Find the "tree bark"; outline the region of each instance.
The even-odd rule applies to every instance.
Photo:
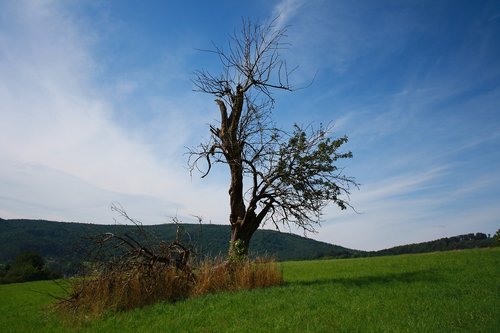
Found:
[[[234,246],[235,242],[240,241],[242,246],[243,254],[247,255],[250,240],[253,234],[260,224],[256,219],[254,213],[249,214],[244,199],[244,195],[242,153],[244,142],[240,142],[238,136],[241,115],[243,110],[244,92],[241,86],[237,85],[235,95],[231,96],[232,105],[231,106],[231,113],[227,119],[224,119],[225,107],[223,103],[217,102],[221,110],[223,131],[220,137],[225,148],[226,156],[230,169],[231,175],[231,181],[229,190],[230,204],[231,244],[229,247],[229,256],[236,254]]]
[[[231,239],[229,250],[229,256],[234,255],[234,245],[237,240],[241,241],[244,250],[244,254],[248,254],[248,248],[250,239],[255,231],[253,225],[256,221],[246,216],[249,215],[244,201],[243,190],[243,172],[241,163],[235,163],[230,165],[231,173],[231,183],[229,191],[230,201],[230,211]]]
[[[250,240],[255,232],[258,228],[261,221],[257,217],[253,211],[247,211],[242,219],[238,220],[237,223],[231,224],[231,243],[229,249],[229,256],[231,257],[238,254],[234,251],[237,251],[234,246],[236,242],[240,241],[240,250],[242,250],[241,254],[248,255]]]

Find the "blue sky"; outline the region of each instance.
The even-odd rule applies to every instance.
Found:
[[[148,224],[168,222],[173,215],[193,223],[192,214],[203,216],[206,223],[226,223],[228,214],[227,178],[223,167],[204,180],[186,170],[186,147],[195,145],[208,135],[207,124],[217,118],[217,109],[212,97],[193,92],[192,73],[197,69],[218,70],[217,59],[196,49],[208,49],[212,42],[223,47],[229,34],[239,27],[242,17],[263,21],[279,14],[278,25],[288,25],[289,49],[282,52],[290,66],[300,66],[291,78],[296,87],[311,86],[291,93],[278,93],[274,118],[284,129],[295,123],[317,124],[332,121],[337,135],[349,135],[347,147],[355,156],[345,165],[347,174],[355,177],[362,186],[353,192],[350,201],[359,213],[327,207],[319,232],[307,236],[348,247],[369,250],[472,232],[494,233],[500,226],[500,5],[498,1],[321,1],[282,0],[278,1],[20,1],[0,1],[0,218],[33,218],[113,224],[112,202],[120,202],[129,214]]]

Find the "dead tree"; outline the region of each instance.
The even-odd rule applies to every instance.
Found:
[[[160,301],[174,301],[188,297],[191,289],[196,282],[190,259],[191,249],[182,242],[181,228],[178,224],[176,239],[171,242],[160,241],[153,233],[147,231],[140,222],[128,216],[121,206],[113,204],[112,209],[128,222],[134,224],[133,228],[123,226],[120,231],[100,234],[86,237],[90,244],[86,257],[86,270],[81,278],[74,280],[67,296],[59,299],[55,309],[74,314],[80,313],[86,315],[99,314],[111,310],[126,310]]]
[[[153,266],[158,264],[190,272],[189,261],[190,261],[191,249],[183,243],[181,228],[178,224],[177,231],[176,239],[171,242],[160,240],[152,233],[146,231],[141,222],[135,219],[131,218],[121,206],[117,204],[112,204],[111,209],[122,217],[126,222],[131,223],[135,226],[133,229],[127,228],[125,232],[119,233],[108,232],[101,234],[86,236],[91,245],[87,254],[87,260],[97,266],[99,270],[106,270],[113,269],[126,270],[133,266]],[[174,222],[178,223],[177,218],[173,218]]]
[[[251,237],[262,223],[270,220],[278,229],[281,224],[293,223],[311,232],[320,221],[322,208],[333,202],[343,209],[349,206],[348,199],[350,188],[357,185],[353,178],[345,176],[342,169],[336,166],[337,160],[352,157],[351,152],[339,152],[340,147],[347,142],[347,137],[335,138],[330,137],[331,127],[302,127],[297,125],[290,131],[281,130],[274,125],[271,115],[274,105],[273,90],[294,91],[288,81],[290,73],[285,62],[280,56],[280,51],[289,46],[284,42],[286,28],[276,27],[273,21],[268,24],[255,24],[244,20],[241,31],[231,36],[227,50],[217,46],[208,51],[218,57],[222,66],[220,76],[204,70],[196,71],[193,81],[198,91],[215,96],[220,113],[219,122],[210,125],[210,139],[190,150],[189,166],[192,170],[199,170],[205,178],[215,163],[228,164],[230,172],[229,201],[230,205],[231,245],[229,251],[230,255],[238,251],[246,255]]]

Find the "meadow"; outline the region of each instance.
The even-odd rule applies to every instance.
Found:
[[[233,332],[500,332],[500,248],[490,248],[423,254],[352,259],[285,262],[281,263],[285,281],[283,286],[264,289],[207,295],[171,303],[161,303],[125,312],[109,313],[100,318],[73,322],[70,317],[62,319],[50,311],[50,305],[56,301],[52,296],[64,295],[63,287],[68,281],[45,281],[6,285],[0,285],[0,332]]]

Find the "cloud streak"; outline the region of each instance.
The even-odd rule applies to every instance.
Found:
[[[222,218],[223,214],[215,212],[210,200],[220,200],[221,191],[215,189],[209,184],[202,190],[195,188],[197,183],[190,181],[188,172],[177,162],[171,163],[168,157],[178,153],[187,138],[180,135],[183,123],[175,119],[180,112],[170,105],[162,105],[170,110],[170,116],[157,126],[167,133],[160,138],[169,142],[162,154],[168,158],[158,159],[154,153],[155,146],[150,145],[134,132],[118,125],[114,120],[118,114],[109,97],[93,87],[98,66],[93,60],[89,45],[79,38],[83,33],[75,22],[52,2],[23,2],[21,7],[11,6],[9,26],[2,30],[0,41],[1,56],[0,63],[0,155],[4,158],[1,176],[0,210],[6,217],[44,216],[65,219],[104,222],[98,219],[113,201],[122,201],[125,208],[136,209],[137,216],[149,219],[151,223],[165,222],[169,215],[194,213]],[[22,199],[25,192],[39,193],[28,200]],[[12,207],[17,205],[25,213],[21,216]],[[198,202],[196,196],[205,196],[206,200]]]
[[[277,18],[275,24],[277,28],[281,28],[286,26],[289,22],[295,15],[300,8],[306,3],[302,0],[282,0],[275,5],[273,13],[273,18]]]

